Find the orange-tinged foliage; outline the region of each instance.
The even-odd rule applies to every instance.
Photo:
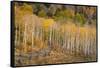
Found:
[[[46,59],[47,61],[46,63],[53,63],[53,62],[58,63],[62,61],[57,62],[57,61],[54,60],[59,60],[61,58],[63,60],[70,58],[69,56],[71,55],[72,56],[75,58],[74,56],[77,55],[83,60],[84,59],[84,55],[86,57],[91,57],[91,55],[95,55],[96,52],[94,48],[96,47],[96,27],[86,26],[78,26],[73,23],[69,21],[67,22],[69,23],[59,23],[55,21],[55,20],[51,18],[47,19],[45,18],[41,18],[31,13],[33,12],[32,7],[33,6],[25,4],[22,6],[15,6],[15,24],[19,29],[20,30],[15,30],[16,32],[15,33],[17,37],[15,41],[17,41],[16,48],[16,54],[22,52],[24,54],[34,53],[31,55],[34,55],[36,51],[37,55],[36,56],[38,59],[34,59],[34,57],[30,58],[32,60],[39,61],[37,62],[32,61],[33,63],[31,64],[37,64],[35,63],[43,62],[45,63],[43,60],[39,60],[42,59]],[[51,61],[51,58],[53,58],[55,59]],[[74,59],[72,58],[69,60],[71,61]],[[43,56],[41,56],[41,53],[43,53]],[[27,62],[28,65],[31,62]],[[74,13],[74,12],[72,11],[73,12],[72,17]],[[18,63],[17,61],[16,59],[16,63]],[[64,57],[68,56],[67,57],[67,58]],[[94,59],[94,57],[91,58]],[[67,59],[66,63],[68,61]],[[88,61],[86,60],[84,60],[84,61]],[[44,52],[39,52],[42,51]],[[77,61],[72,61],[75,62]],[[71,15],[70,13],[69,15]],[[22,63],[24,63],[23,61]],[[69,14],[69,11],[68,12]],[[76,55],[73,55],[74,54]]]

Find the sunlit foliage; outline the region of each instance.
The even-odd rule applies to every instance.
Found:
[[[96,44],[97,46],[96,39],[96,24],[92,24],[97,22],[93,20],[96,20],[96,11],[95,7],[90,7],[80,6],[82,7],[76,6],[72,6],[78,8],[76,12],[76,9],[66,7],[67,5],[66,6],[62,6],[58,5],[57,6],[53,5],[43,4],[22,3],[19,5],[16,1],[15,3],[14,9],[15,13],[15,35],[15,41],[14,39],[15,47],[15,65],[23,65],[21,66],[27,65],[31,65],[48,64],[63,63],[82,62],[92,61],[96,61]],[[54,12],[51,12],[52,8],[51,10],[52,7]],[[88,23],[91,22],[92,20],[92,23]],[[89,17],[90,15],[90,19]],[[81,10],[78,10],[79,9]],[[88,19],[90,20],[87,20]]]

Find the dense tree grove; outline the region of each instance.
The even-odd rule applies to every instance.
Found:
[[[14,9],[15,22],[14,23],[14,31],[15,37],[14,41],[15,47],[15,64],[16,66],[33,65],[49,64],[62,63],[82,62],[96,61],[97,56],[96,53],[97,44],[96,31],[97,31],[96,26],[96,22],[97,16],[96,12],[96,7],[90,6],[72,5],[51,4],[47,3],[42,3],[44,4],[38,3],[29,3],[19,2],[15,2]]]
[[[38,16],[48,18],[48,17],[53,18],[57,21],[60,19],[61,21],[61,19],[68,20],[69,19],[75,22],[75,20],[77,24],[78,23],[82,25],[87,24],[97,24],[95,23],[96,19],[96,14],[97,16],[96,11],[96,7],[90,6],[83,6],[79,5],[81,6],[73,5],[63,5],[55,4],[57,5],[53,4],[43,4],[37,3],[31,4],[33,3],[28,3],[28,6],[29,4],[32,8],[33,12],[33,14],[36,14]],[[23,6],[26,4],[24,3],[17,3],[18,6]]]

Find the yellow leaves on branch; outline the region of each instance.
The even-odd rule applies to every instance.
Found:
[[[79,37],[81,38],[90,37],[92,35],[94,38],[96,35],[96,28],[94,27],[87,27],[83,26],[85,27],[77,26],[74,24],[64,24],[60,26],[60,32],[62,33],[66,32],[73,37],[75,37],[77,35],[81,36]]]
[[[44,27],[42,28],[48,29],[48,28],[53,26],[55,22],[54,21],[53,19],[46,19],[44,20],[43,21],[42,26]]]
[[[60,28],[61,32],[65,32],[65,30],[68,32],[72,32],[70,33],[75,32],[76,32],[78,28],[78,26],[77,28],[75,24],[63,24],[63,26],[62,24]]]
[[[89,37],[91,35],[95,35],[93,37],[97,36],[96,35],[96,28],[91,27],[93,28],[87,27],[80,27],[80,31],[79,29],[80,33],[80,37],[81,36],[85,37],[83,36],[86,35]]]

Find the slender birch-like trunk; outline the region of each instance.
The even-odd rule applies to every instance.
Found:
[[[26,47],[27,35],[27,30],[26,32],[27,28],[27,22],[25,22],[24,27],[24,51],[26,54],[26,48],[27,46]]]

